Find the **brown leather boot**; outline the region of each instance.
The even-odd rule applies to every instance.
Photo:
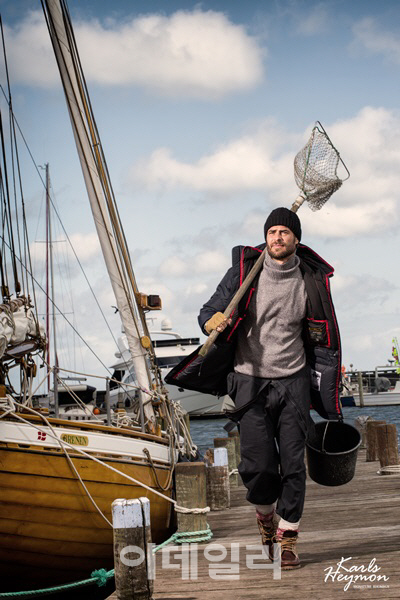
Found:
[[[267,521],[257,518],[257,522],[262,539],[262,544],[265,545],[268,552],[269,559],[273,561],[273,546],[275,534],[275,528],[274,524],[273,519]]]
[[[299,557],[296,551],[296,545],[298,537],[298,531],[286,530],[281,533],[280,530],[273,540],[281,545],[281,570],[289,570],[298,568],[301,566]]]

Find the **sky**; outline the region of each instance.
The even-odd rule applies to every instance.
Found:
[[[68,4],[83,68],[140,290],[162,296],[163,312],[153,313],[156,330],[164,318],[170,319],[174,329],[185,336],[202,336],[196,317],[230,264],[232,247],[239,244],[257,245],[263,242],[263,225],[270,211],[277,206],[290,206],[298,193],[293,171],[294,157],[308,140],[315,122],[320,120],[352,175],[318,212],[303,204],[298,214],[302,222],[303,240],[336,269],[330,284],[342,339],[343,363],[347,369],[371,369],[391,359],[392,337],[400,337],[399,239],[400,207],[400,4],[395,0],[312,1],[290,0],[188,2],[159,0],[104,1],[70,0]],[[69,350],[62,317],[57,317],[60,362],[101,375],[115,361],[115,339],[120,333],[120,324],[99,248],[63,94],[40,2],[25,0],[0,0],[14,113],[30,151],[19,141],[26,208],[35,273],[43,286],[44,195],[42,166],[49,162],[53,200],[63,225],[54,217],[54,249],[56,268],[56,303],[101,360],[97,360],[77,335]],[[70,248],[70,239],[108,324],[103,319]],[[7,90],[3,65],[0,70],[2,88]]]

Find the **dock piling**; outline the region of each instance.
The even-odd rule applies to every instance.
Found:
[[[362,372],[359,371],[358,374],[358,379],[359,399],[359,403],[360,407],[364,407],[364,403],[363,386]]]
[[[234,439],[235,444],[236,468],[237,468],[239,464],[241,459],[240,454],[240,435],[238,430],[234,429],[228,433],[228,437]],[[238,476],[238,483],[240,483],[240,476]]]
[[[226,448],[216,448],[214,451],[214,463],[206,468],[207,486],[207,503],[210,507],[211,510],[222,510],[230,507],[230,485],[229,478],[228,455]]]
[[[114,556],[116,592],[118,600],[151,600],[153,593],[154,581],[154,561],[151,546],[150,515],[150,501],[145,497],[137,499],[117,499],[112,504],[113,531],[114,541]]]
[[[176,492],[177,504],[182,507],[189,509],[204,509],[207,507],[206,486],[206,467],[204,462],[183,462],[176,465]],[[194,532],[207,530],[207,514],[204,512],[199,513],[191,512],[187,513],[177,511],[178,532]]]
[[[239,484],[239,479],[237,469],[238,465],[236,455],[236,447],[235,438],[231,437],[223,437],[221,438],[214,438],[214,445],[215,449],[220,448],[226,448],[228,455],[229,479],[230,483],[230,487],[237,487]]]
[[[390,466],[399,464],[398,448],[397,429],[395,424],[383,424],[376,427],[377,449],[379,461],[381,467]]]
[[[377,445],[376,430],[376,426],[386,424],[386,420],[374,420],[372,419],[366,422],[366,461],[370,462],[378,460]]]

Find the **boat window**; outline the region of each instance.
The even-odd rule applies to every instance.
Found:
[[[112,375],[112,379],[118,381],[122,381],[125,371],[123,370],[114,370],[113,374]],[[114,381],[110,381],[110,390],[114,389],[118,387],[118,384]]]
[[[159,367],[164,367],[164,368],[168,367],[172,367],[178,364],[184,358],[181,356],[173,356],[169,357],[158,357],[157,359],[157,363]]]

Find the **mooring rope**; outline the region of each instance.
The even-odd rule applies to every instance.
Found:
[[[99,587],[106,585],[107,581],[115,576],[115,570],[98,569],[93,571],[90,578],[72,583],[36,590],[31,590],[16,592],[8,592],[0,593],[0,599],[15,598],[23,599],[41,595],[48,595],[63,591],[70,590],[94,584],[96,583]],[[207,522],[207,529],[203,530],[188,532],[177,532],[165,541],[152,549],[153,554],[154,554],[168,545],[173,543],[177,544],[206,542],[211,540],[213,534]]]
[[[175,500],[153,488],[119,470],[94,456],[56,436],[55,432],[52,426],[44,415],[36,411],[30,407],[25,406],[9,396],[7,396],[10,403],[21,407],[42,418],[45,423],[50,430],[45,432],[39,427],[28,421],[15,411],[8,411],[8,415],[12,415],[19,420],[27,424],[40,432],[45,433],[57,441],[62,448],[65,446],[94,461],[125,478],[131,481],[137,485],[146,489],[151,492],[170,502],[174,505],[175,510],[178,508],[185,512],[195,512],[198,510],[204,510],[204,508],[188,508],[179,506]]]
[[[92,572],[90,578],[83,580],[62,585],[46,588],[35,590],[30,590],[15,592],[6,592],[0,593],[0,599],[13,598],[20,598],[20,599],[43,595],[48,595],[63,591],[70,590],[94,584],[95,582],[99,587],[106,585],[107,581],[114,576],[114,569],[107,571],[104,569],[100,569]]]

